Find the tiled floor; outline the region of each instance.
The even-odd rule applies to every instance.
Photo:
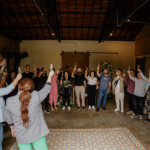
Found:
[[[128,105],[125,99],[125,113],[118,112],[114,112],[115,107],[115,103],[114,99],[107,101],[107,107],[106,105],[107,110],[102,110],[101,108],[99,112],[97,112],[94,110],[88,110],[87,106],[85,110],[76,110],[76,107],[73,107],[71,111],[68,111],[66,107],[66,111],[62,111],[60,107],[58,111],[51,112],[50,114],[45,114],[45,119],[49,128],[54,129],[82,129],[101,128],[122,127],[126,127],[130,129],[130,130],[137,138],[147,149],[148,150],[150,150],[150,124],[146,123],[145,124],[146,115],[143,116],[143,120],[139,120],[139,118],[133,119],[129,116],[131,115],[125,115],[128,110]],[[4,126],[4,133],[3,150],[8,150],[15,140],[15,138],[11,138],[10,131],[8,126]]]

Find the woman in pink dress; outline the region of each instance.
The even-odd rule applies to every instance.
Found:
[[[51,88],[49,96],[49,100],[51,107],[51,109],[53,112],[55,107],[55,110],[58,110],[57,105],[58,93],[57,78],[59,71],[59,70],[56,71],[58,72],[54,74],[51,81]],[[53,105],[54,102],[54,108],[53,108],[52,104]],[[55,68],[52,69],[55,71]]]

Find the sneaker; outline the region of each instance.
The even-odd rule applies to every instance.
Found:
[[[68,106],[68,110],[71,110],[70,106]]]
[[[46,114],[47,113],[49,113],[51,112],[47,109],[45,109]]]
[[[138,115],[134,114],[130,117],[132,118],[136,118],[137,116]]]
[[[92,106],[92,109],[95,110],[95,106]]]
[[[97,107],[96,112],[99,112],[99,108],[98,109]]]
[[[117,108],[113,111],[119,111],[121,110]]]
[[[125,112],[123,111],[125,110],[121,110],[121,113]]]
[[[80,110],[80,107],[77,107],[77,110]]]
[[[142,116],[143,115],[140,115],[139,119],[143,119]]]
[[[104,107],[101,108],[104,110],[106,110],[106,108]]]
[[[91,109],[91,106],[89,106],[89,109]]]
[[[62,110],[65,110],[65,106],[63,106]]]
[[[148,122],[149,121],[148,117],[145,121],[146,122]]]
[[[82,107],[82,110],[85,110],[85,107]]]

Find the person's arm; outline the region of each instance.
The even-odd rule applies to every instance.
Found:
[[[10,111],[9,110],[8,106],[9,104],[7,102],[6,107],[6,118],[7,122],[10,127],[12,136],[15,137],[16,137],[14,129],[14,125],[12,116]],[[9,102],[9,99],[8,100]]]
[[[148,78],[144,76],[144,75],[140,69],[137,70],[139,71],[141,76],[143,79],[143,80],[148,81]]]
[[[14,129],[14,125],[12,116],[10,111],[9,110],[9,105],[8,107],[9,103],[9,99],[8,98],[8,103],[6,103],[6,118],[7,122],[10,127],[12,136],[15,137],[16,137]]]
[[[73,78],[75,78],[75,75],[74,74],[76,70],[76,68],[74,68],[71,76]]]
[[[84,86],[86,89],[86,81],[84,79],[83,84],[84,82]]]
[[[37,77],[37,68],[35,66],[34,69],[35,73],[33,74],[33,78]]]
[[[128,72],[129,76],[130,79],[134,81],[136,80],[136,78],[131,76],[129,69],[127,72]]]
[[[100,88],[99,87],[99,85],[96,77],[96,89]]]
[[[125,78],[127,77],[123,75],[124,82],[128,82],[129,80],[129,78]]]
[[[51,85],[51,81],[53,74],[54,76],[54,71],[51,71],[49,74],[48,78],[44,87],[39,91],[38,90],[39,102],[41,103],[46,97],[50,91]]]
[[[109,85],[108,92],[108,94],[111,88],[111,82],[109,82],[108,87]]]
[[[116,79],[115,77],[112,83],[112,91],[116,90],[115,89],[115,79]]]
[[[85,79],[87,79],[88,81],[87,71],[85,71]]]
[[[38,74],[38,78],[40,78],[43,73],[43,71],[42,71]]]
[[[99,65],[97,68],[97,76],[100,77],[101,75],[99,72]]]
[[[63,85],[63,77],[61,77],[60,81],[60,85]]]
[[[0,96],[8,95],[16,86],[18,83],[18,81],[22,78],[22,74],[20,72],[15,79],[10,85],[5,88],[0,88]]]

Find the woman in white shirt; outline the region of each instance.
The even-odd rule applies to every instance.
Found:
[[[88,97],[88,101],[89,109],[92,109],[90,108],[95,109],[95,105],[94,107],[95,103],[96,89],[98,89],[98,85],[95,71],[91,71],[90,74],[90,76],[87,76],[87,71],[85,71],[85,78],[87,79],[88,83],[88,91],[87,89]]]

